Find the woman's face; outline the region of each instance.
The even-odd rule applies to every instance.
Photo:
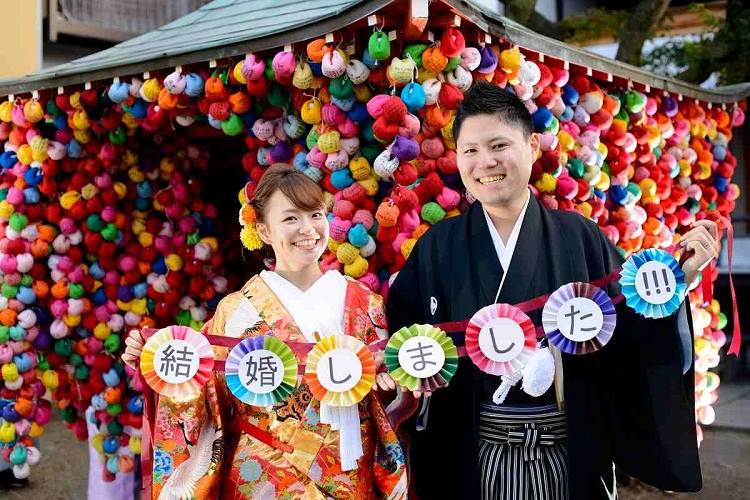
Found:
[[[277,266],[286,269],[297,270],[318,262],[326,247],[329,234],[329,225],[323,208],[310,211],[299,209],[280,191],[276,191],[270,198],[265,211],[265,220],[257,223],[257,229],[262,240],[273,248]]]

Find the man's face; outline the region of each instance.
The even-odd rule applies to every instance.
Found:
[[[535,133],[529,137],[525,137],[523,130],[502,120],[497,116],[490,114],[481,114],[468,117],[463,121],[457,141],[457,161],[460,174],[465,187],[485,206],[494,207],[506,207],[519,198],[524,196],[530,177],[532,165],[539,147],[538,137]]]

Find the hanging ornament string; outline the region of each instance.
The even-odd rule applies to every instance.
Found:
[[[724,228],[727,232],[727,252],[729,280],[733,314],[733,331],[731,343],[727,354],[733,354],[738,357],[741,344],[741,330],[735,290],[732,274],[733,244],[733,226],[729,217],[720,217],[720,231]],[[710,282],[710,276],[703,275],[703,283]]]

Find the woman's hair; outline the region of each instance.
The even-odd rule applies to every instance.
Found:
[[[250,203],[256,213],[257,220],[264,221],[268,204],[272,195],[277,191],[281,191],[292,203],[298,209],[308,211],[320,209],[325,209],[325,202],[322,189],[317,183],[303,173],[286,164],[278,163],[269,167],[262,176],[252,196]]]

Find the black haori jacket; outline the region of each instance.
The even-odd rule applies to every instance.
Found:
[[[693,366],[683,375],[684,351],[677,328],[677,314],[658,320],[644,319],[622,303],[617,305],[617,326],[610,342],[594,354],[562,355],[564,398],[567,417],[569,489],[569,499],[606,498],[601,479],[606,479],[611,492],[613,462],[627,473],[658,488],[675,491],[699,491],[702,485],[695,430]],[[469,319],[475,312],[493,302],[502,272],[481,205],[476,201],[465,214],[439,223],[421,237],[389,291],[387,310],[390,332],[415,324],[434,324]],[[407,425],[410,436],[411,483],[420,499],[479,498],[478,445],[479,406],[488,377],[464,357],[448,387],[433,393],[425,430],[414,431],[414,418]],[[498,303],[514,304],[551,292],[568,282],[592,282],[607,275],[623,263],[619,254],[594,223],[575,213],[545,209],[532,195]],[[541,310],[528,313],[537,327],[541,325]],[[606,288],[611,297],[620,292],[616,282]],[[459,346],[464,337],[451,334]],[[688,324],[693,330],[688,308]]]

